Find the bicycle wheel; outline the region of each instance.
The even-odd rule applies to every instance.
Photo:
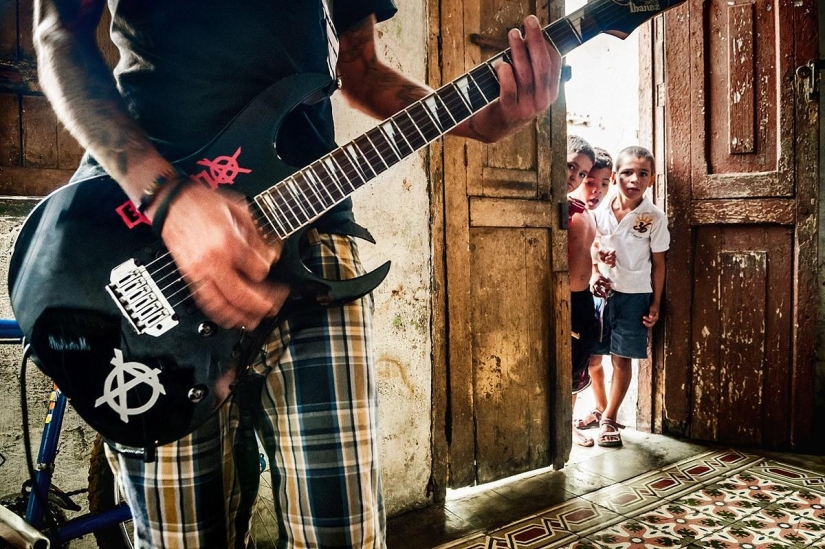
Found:
[[[105,455],[103,439],[98,435],[94,443],[90,459],[88,496],[90,512],[95,513],[106,511],[123,501],[119,486],[112,473]],[[99,530],[94,533],[99,549],[134,549],[132,521],[130,520],[108,528]]]
[[[58,503],[52,499],[50,494],[46,510],[43,518],[44,522],[42,531],[47,534],[63,525],[66,521],[65,513]],[[14,494],[10,494],[0,497],[0,504],[24,519],[25,518],[27,509],[29,495],[27,490],[23,490]],[[12,549],[10,545],[0,539],[0,549]],[[65,544],[61,547],[67,547],[69,544]]]
[[[258,494],[252,512],[252,519],[250,527],[250,540],[248,545],[249,549],[275,549],[278,536],[278,528],[274,502],[269,464],[263,449],[259,442],[259,451],[260,475]]]

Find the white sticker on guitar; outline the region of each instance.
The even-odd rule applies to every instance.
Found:
[[[115,367],[106,378],[104,394],[95,401],[95,408],[105,403],[119,414],[121,421],[128,424],[129,416],[142,414],[152,408],[161,394],[166,394],[164,388],[158,380],[157,375],[162,371],[158,369],[153,369],[143,364],[135,362],[123,362],[122,350],[114,349],[115,356],[110,363]],[[144,382],[152,388],[152,396],[142,405],[135,408],[128,408],[127,394],[129,390]],[[126,374],[130,375],[130,379],[126,380]]]

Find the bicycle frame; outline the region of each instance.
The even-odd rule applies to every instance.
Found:
[[[122,503],[102,513],[86,513],[68,521],[52,532],[42,533],[43,521],[47,503],[39,494],[48,495],[57,454],[57,448],[67,403],[67,397],[55,386],[50,396],[48,411],[45,419],[33,481],[34,485],[28,496],[28,504],[24,522],[16,515],[0,505],[0,538],[18,548],[47,548],[52,544],[59,546],[69,541],[104,528],[114,526],[131,518],[131,514],[126,504]],[[23,340],[23,335],[16,321],[7,319],[0,319],[0,344],[18,344]]]

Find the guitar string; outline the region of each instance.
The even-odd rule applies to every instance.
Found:
[[[420,133],[423,144],[415,148],[408,142],[409,152],[399,155],[392,146],[393,142],[383,135],[377,144],[370,140],[376,153],[388,169],[449,131],[477,112],[491,104],[498,96],[489,99],[483,90],[498,79],[494,69],[490,64],[497,59],[509,57],[508,50],[481,64],[475,70],[486,66],[488,70],[479,78],[471,78],[468,73],[456,80],[467,78],[468,82],[476,86],[467,93],[476,93],[483,102],[481,106],[471,108],[459,97],[460,91],[456,88],[452,100],[444,98],[437,93],[447,91],[453,83],[447,84],[432,94],[414,103],[370,131],[377,132],[381,126],[392,121],[399,130],[402,136],[412,135],[412,129]],[[323,167],[325,159],[334,159],[334,153],[342,151],[346,147],[363,136],[359,136],[352,142],[340,147],[308,165],[262,194],[270,194],[277,188],[282,189],[289,180],[295,181],[297,187],[303,191],[308,204],[315,215],[321,215],[325,211],[334,206],[312,201],[309,192],[295,180],[295,174],[301,174],[304,181],[309,180],[303,173],[311,172],[320,183],[324,184],[326,180],[335,184],[335,176]],[[361,177],[355,165],[362,163],[348,157],[347,162],[352,170],[342,169],[343,175],[353,192],[383,172],[368,157],[369,153],[363,153],[360,158],[369,165],[374,177]],[[424,111],[428,107],[423,103],[437,95],[450,120],[439,124]],[[298,228],[304,226],[300,221],[303,206],[288,191],[279,193],[283,199],[281,205],[290,211],[298,223]],[[280,238],[281,236],[266,214],[262,214],[252,219],[261,230],[273,229],[263,233],[267,239],[274,234]],[[186,283],[183,288],[177,290],[168,297],[172,299],[188,289],[191,297],[200,289],[191,283]],[[438,131],[438,135],[428,138],[420,129],[429,122]],[[418,105],[423,112],[418,121],[412,115],[400,116]],[[175,269],[155,281],[159,286],[177,273]],[[182,281],[181,275],[160,289],[164,293],[174,285]],[[152,269],[156,263],[171,256],[168,251],[146,266]],[[169,261],[155,270],[156,274],[173,265],[174,261]],[[185,298],[171,306],[176,308],[187,299]],[[466,111],[466,115],[462,117],[452,113]],[[342,196],[341,201],[348,196],[339,186]],[[316,190],[311,190],[316,196],[321,197],[321,193]],[[316,211],[316,206],[320,206],[321,212]],[[283,223],[291,225],[286,219]],[[326,177],[319,173],[327,173]],[[264,206],[257,204],[260,209]]]
[[[383,122],[375,128],[361,137],[366,137],[384,164],[389,168],[385,159],[389,158],[389,151],[398,159],[392,161],[392,165],[411,155],[416,151],[437,139],[497,99],[498,94],[489,100],[483,90],[498,77],[492,64],[500,59],[511,61],[510,48],[499,54],[431,94],[408,107],[404,110]],[[307,190],[300,185],[296,178],[296,174],[300,174],[311,191],[321,200],[321,195],[304,174],[306,172],[312,173],[319,182],[324,184],[326,179],[338,186],[342,196],[341,201],[351,193],[344,193],[342,188],[336,182],[335,175],[328,172],[324,167],[323,162],[328,159],[335,161],[333,154],[344,150],[346,146],[355,142],[358,138],[350,143],[331,152],[307,166],[260,195],[271,195],[273,191],[278,190],[282,198],[287,197],[282,202],[283,209],[288,209],[298,223],[298,228],[304,226],[300,220],[299,210],[306,211],[300,203],[297,194],[293,200],[288,191],[284,193],[284,187],[292,180],[295,185],[303,194],[307,204],[316,216],[320,215],[334,205],[327,206],[322,202],[316,204]],[[401,156],[392,147],[393,143],[380,129],[387,123],[397,126],[411,151]],[[452,120],[454,124],[439,124],[429,116],[428,112],[423,110],[428,108],[424,102],[431,98],[437,98],[445,108],[445,112]],[[475,89],[468,88],[468,93],[474,92],[482,97],[484,104],[478,107],[463,105],[464,101],[460,96],[461,91],[456,88],[455,83],[466,79],[469,84],[475,84]],[[353,169],[352,176],[348,175],[345,170],[341,170],[348,184],[353,188],[353,192],[372,178],[364,179],[357,170],[358,159],[353,162],[351,158],[347,157],[347,163],[351,165]],[[264,237],[270,237],[273,233],[282,238],[265,212],[260,212],[263,214],[252,220],[262,229],[271,228],[270,233],[264,233]],[[415,129],[424,138],[424,142],[421,146],[413,148],[405,137],[411,128]],[[189,297],[194,296],[199,289],[190,283],[185,283],[184,287],[171,294],[169,298],[174,298],[180,293],[189,289],[189,295],[171,307],[177,307]],[[428,139],[421,131],[422,119],[426,124],[428,117],[438,131],[438,136]],[[420,121],[416,121],[408,112],[413,106],[420,106],[426,118],[422,117]],[[543,35],[550,40],[554,48],[561,41],[558,36],[554,41],[551,31],[552,24],[542,30]],[[384,170],[376,171],[373,163],[367,157],[369,153],[364,153],[360,156],[367,164],[376,176]],[[468,114],[460,120],[456,120],[452,113],[459,107],[467,110]],[[454,98],[451,104],[449,97],[445,100],[439,92],[447,91],[450,87],[455,88]],[[376,133],[376,138],[380,135],[382,143],[377,146],[369,137],[370,132]],[[485,66],[488,70],[477,79],[472,73]],[[175,284],[183,280],[182,275],[164,287],[163,292]],[[158,273],[175,262],[171,261],[158,269]],[[173,269],[173,272],[163,277],[161,281],[176,274],[177,269]],[[323,169],[327,174],[327,179],[319,173],[318,168]],[[286,219],[281,219],[282,225],[293,225]],[[262,210],[265,206],[256,202],[257,207]],[[574,33],[567,28],[566,37]],[[320,213],[316,210],[315,205],[322,207]],[[361,182],[356,186],[352,181],[358,182],[359,178]],[[583,43],[577,34],[577,42]],[[168,252],[158,259],[169,256]],[[400,118],[405,112],[407,116]],[[264,221],[267,225],[261,226]],[[396,138],[396,144],[400,143]],[[341,165],[336,161],[336,165]]]
[[[473,71],[485,66],[489,69],[479,78],[474,78],[464,75],[458,79],[467,78],[469,82],[475,83],[475,88],[468,93],[474,92],[480,95],[479,99],[483,100],[483,105],[471,109],[458,95],[462,92],[456,89],[452,100],[444,98],[437,94],[450,88],[452,83],[444,86],[432,94],[411,105],[404,110],[383,122],[371,131],[378,131],[379,127],[392,120],[403,136],[411,135],[413,130],[420,133],[423,144],[417,147],[408,145],[410,151],[400,157],[392,147],[392,142],[387,138],[383,137],[377,145],[373,142],[374,150],[384,163],[391,162],[387,168],[394,165],[436,139],[494,101],[498,96],[488,99],[483,90],[498,78],[490,63],[499,58],[507,57],[509,51],[505,51],[477,67]],[[334,153],[339,152],[352,143],[350,142],[315,161],[286,179],[285,181],[295,180],[295,174],[301,174],[306,182],[309,178],[302,175],[308,171],[315,175],[315,178],[323,184],[326,180],[335,183],[335,176],[329,173],[323,166],[326,159],[334,159]],[[440,124],[436,123],[423,109],[427,109],[423,102],[437,95],[451,121],[446,121]],[[348,157],[347,162],[352,169],[348,170],[344,167],[344,177],[349,185],[355,191],[374,177],[361,177],[356,168],[356,163],[362,163]],[[304,209],[298,202],[298,198],[292,199],[292,193],[281,193],[283,209],[289,209],[298,223],[298,227],[301,227],[299,211]],[[266,230],[268,225],[271,229],[272,225],[267,215],[263,213],[252,220],[262,229]],[[370,153],[363,153],[360,158],[369,165],[375,177],[384,171],[379,169],[368,157]],[[427,138],[420,129],[428,122],[438,131],[438,136]],[[307,202],[314,211],[316,206],[321,206],[321,212],[316,211],[312,212],[318,216],[331,207],[308,199]],[[422,113],[417,122],[413,115],[401,116],[415,106],[420,106]],[[147,269],[154,268],[156,263],[170,257],[169,251],[162,255],[147,265]],[[174,270],[155,281],[159,286],[171,276],[178,274]],[[193,284],[189,283],[168,296],[173,299],[180,293],[188,289]],[[181,281],[183,277],[179,277],[160,289],[165,292],[171,287]],[[156,274],[173,265],[174,261],[170,261],[155,269]],[[280,238],[276,228],[268,232],[264,232],[264,236],[268,238],[274,234]],[[460,110],[468,113],[463,117],[451,114]],[[285,185],[283,181],[277,184],[274,188],[281,188]],[[178,307],[186,298],[171,306]],[[309,196],[309,192],[304,187],[304,197]],[[189,295],[194,295],[198,288],[193,288]],[[313,192],[320,198],[321,194],[314,189]],[[322,168],[327,176],[319,175]],[[343,200],[348,194],[341,192]],[[272,193],[271,189],[260,194]],[[296,187],[302,187],[296,180]],[[283,220],[287,224],[292,225],[289,221]],[[357,140],[364,136],[360,136],[353,141]],[[395,159],[390,157],[391,152]],[[259,209],[263,206],[258,203]],[[262,222],[267,222],[263,227]]]
[[[328,160],[340,167],[342,165],[333,156],[337,151],[352,169],[351,177],[347,172],[347,165],[340,170],[353,192],[384,171],[370,161],[368,152],[363,152],[356,141],[365,137],[387,169],[444,135],[493,102],[498,98],[498,91],[493,99],[488,99],[484,91],[498,77],[492,64],[501,59],[512,64],[511,48],[508,48],[459,77],[389,118],[371,130],[311,163],[257,196],[253,198],[260,214],[252,220],[260,229],[269,231],[262,233],[266,239],[274,235],[279,238],[286,238],[307,224],[301,221],[301,213],[306,213],[306,209],[299,203],[302,196],[316,218],[350,195],[338,183],[338,179],[324,167],[324,161]],[[581,16],[576,19],[564,18],[548,25],[541,30],[543,35],[557,51],[565,42],[575,47],[590,39],[583,40],[579,33],[574,30],[584,18],[585,13],[582,9]],[[258,197],[267,195],[275,204],[290,212],[298,224],[282,237],[264,210],[265,206],[257,202]],[[323,186],[327,181],[335,184],[342,197],[331,205],[325,205],[319,189],[305,176],[305,172],[310,172]],[[474,89],[467,88],[468,93],[478,93],[485,103],[479,107],[468,108],[455,84],[466,79],[470,85],[474,85]],[[381,129],[386,124],[395,125],[399,130],[410,151],[400,156],[396,149],[400,150],[398,138],[393,143]],[[453,123],[440,124],[429,115],[434,112],[424,103],[430,99],[440,103]],[[184,281],[184,287],[177,290],[168,297],[172,299],[189,288],[189,294],[171,307],[176,308],[199,290],[195,285]],[[147,265],[147,270],[160,260],[171,259],[153,272],[158,273],[174,264],[168,251]],[[426,141],[421,145],[414,148],[407,137],[410,129],[414,129]],[[436,137],[427,138],[422,131],[422,121],[426,124],[428,120],[439,132]],[[344,152],[347,147],[353,145],[362,151],[360,157],[354,158],[349,156]],[[417,121],[407,112],[414,107],[420,107],[425,117]],[[453,114],[457,109],[470,111],[468,115],[457,121]],[[366,173],[357,169],[363,165],[359,160],[363,160],[373,173],[373,177],[368,177]],[[179,276],[160,290],[164,292],[183,280],[183,276]],[[289,192],[288,186],[290,181],[303,193],[300,197]],[[377,147],[369,137],[370,132],[380,136],[385,145],[379,143]],[[271,212],[284,228],[293,224],[284,218],[277,219],[276,211]],[[172,272],[163,276],[157,283],[177,274],[177,269],[173,268]],[[483,67],[489,69],[477,78],[473,73]],[[282,199],[280,205],[271,194],[278,191]],[[453,98],[441,96],[442,92],[450,91],[453,87]],[[602,13],[616,8],[610,5],[601,9]],[[307,190],[311,191],[320,200],[317,204]],[[302,186],[296,178],[298,174],[307,185]],[[604,22],[608,24],[619,19],[606,18]],[[396,159],[387,164],[390,152]],[[324,191],[331,197],[328,184]],[[556,24],[562,25],[556,32],[553,28]],[[576,45],[571,42],[571,36],[576,38]],[[596,14],[600,8],[595,8],[591,13]],[[316,206],[320,206],[321,212],[316,211]],[[571,27],[562,27],[567,22]],[[318,168],[324,171],[319,173]],[[326,173],[326,177],[320,173]]]

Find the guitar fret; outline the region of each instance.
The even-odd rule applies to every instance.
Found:
[[[307,182],[307,184],[314,188],[319,188],[323,190],[329,198],[330,204],[336,204],[336,199],[332,195],[328,187],[324,185],[319,181],[310,177],[303,177]]]
[[[345,191],[341,188],[334,184],[328,185],[324,181],[316,171],[307,168],[303,170],[305,178],[309,179],[312,183],[323,187],[331,196],[333,203],[336,203],[343,199],[346,195]]]
[[[389,166],[379,150],[376,146],[372,139],[369,135],[369,132],[364,134],[364,136],[370,145],[375,152],[377,156],[385,166],[385,170],[389,168]],[[375,170],[375,166],[371,166],[374,172]]]
[[[381,132],[385,141],[389,144],[390,148],[399,159],[403,157],[402,153],[395,141],[392,137],[395,133],[393,128],[391,124],[383,123],[377,127]],[[389,130],[386,129],[385,126],[389,126]]]
[[[405,109],[402,113],[405,114],[410,121],[412,126],[417,132],[421,139],[419,144],[417,138],[414,133],[409,137],[414,141],[413,145],[416,150],[422,147],[427,144],[427,139],[414,119],[408,110]]]
[[[458,123],[455,118],[454,118],[445,104],[443,100],[438,93],[437,93],[432,96],[440,105],[440,109],[442,109],[445,111],[452,121],[453,125],[457,125]]]
[[[287,184],[295,195],[297,196],[297,202],[302,211],[309,218],[314,217],[324,209],[317,210],[310,199],[310,195],[302,187],[298,186],[295,179],[288,179]]]
[[[344,177],[352,190],[355,191],[360,185],[355,185],[344,167],[339,163],[334,154],[330,154],[328,157],[327,163],[330,164],[330,168],[341,173]],[[331,165],[334,164],[334,167]],[[357,175],[357,172],[354,174]]]
[[[420,102],[411,106],[408,110],[417,121],[418,126],[422,131],[426,142],[433,141],[443,134],[442,132],[427,113],[427,109]]]
[[[343,196],[347,196],[349,193],[345,190],[343,184],[342,186],[341,180],[336,174],[334,170],[330,170],[325,163],[323,162],[318,165],[322,168],[325,173],[320,176],[323,180],[326,177],[336,188],[340,190]]]
[[[572,20],[575,13],[583,12],[583,8],[569,16],[553,23],[548,28],[544,33],[548,38],[552,32],[556,37],[549,40],[553,43],[560,55],[565,55],[580,45],[584,43],[581,27],[582,17],[575,18],[575,26]]]
[[[446,130],[444,125],[441,120],[440,116],[438,114],[438,105],[434,95],[430,95],[419,102],[426,111],[429,117],[431,118],[441,134],[443,134]]]
[[[475,79],[472,75],[471,71],[469,74],[468,72],[468,78],[478,91],[478,92],[482,97],[485,103],[485,105],[489,103],[483,91]]]
[[[294,180],[288,179],[284,181],[285,187],[290,194],[294,199],[294,203],[297,205],[298,209],[295,213],[299,212],[302,213],[304,218],[308,219],[312,217],[302,203],[302,195],[300,191],[294,184]]]
[[[277,214],[281,212],[275,203],[270,193],[267,192],[257,196],[266,204],[261,203],[261,209],[268,219],[274,219],[278,226],[284,231],[284,235],[289,234],[291,231],[285,227],[280,218]],[[271,220],[270,223],[272,225]]]
[[[387,168],[397,163],[401,158],[401,157],[386,139],[380,127],[376,127],[365,134],[374,146],[381,157],[381,159]],[[390,151],[396,158],[394,161],[389,155]]]
[[[488,105],[494,101],[499,95],[499,91],[498,76],[493,68],[487,63],[485,63],[469,72],[469,75],[475,84],[485,101]],[[487,92],[483,91],[488,87]]]
[[[284,185],[279,183],[273,191],[273,192],[277,192],[280,198],[280,203],[277,211],[278,211],[283,215],[283,219],[291,232],[295,230],[301,226],[299,218],[295,213],[284,193]],[[279,202],[273,195],[273,199]]]
[[[366,155],[358,144],[357,141],[358,138],[351,142],[352,146],[358,151],[358,155],[353,154],[353,156],[356,160],[363,159],[366,165],[369,167],[373,174],[373,176],[377,176],[377,173],[373,167],[372,163],[369,160]]]
[[[292,188],[289,183],[289,180],[285,180],[282,184],[286,190],[290,198],[289,202],[291,203],[289,207],[292,211],[293,214],[300,224],[300,218],[297,214],[305,208],[301,204],[301,200],[298,194]],[[308,218],[309,216],[305,210],[303,213],[303,217]],[[297,211],[295,208],[296,204],[298,207]]]
[[[401,136],[409,149],[409,152],[404,155],[410,154],[416,150],[410,142],[395,119],[394,117],[389,119],[390,123],[395,127],[397,134]]]
[[[315,162],[309,165],[304,171],[315,178],[313,181],[317,181],[321,183],[321,185],[327,188],[335,188],[340,192],[342,197],[345,197],[347,193],[344,190],[335,179],[331,178],[326,174],[326,170],[320,172],[317,168],[325,169],[324,168],[321,162]]]
[[[451,83],[458,93],[459,98],[464,104],[470,112],[471,114],[475,112],[475,110],[472,105],[468,83],[468,79],[466,75]],[[462,84],[465,85],[462,87],[458,87]]]
[[[293,178],[299,186],[306,186],[312,193],[317,200],[317,202],[320,206],[320,210],[316,210],[316,212],[320,211],[324,211],[328,205],[325,202],[324,198],[318,193],[317,188],[311,181],[304,178],[300,180],[294,177]]]
[[[369,179],[366,174],[361,168],[359,164],[359,160],[360,156],[355,150],[358,146],[353,143],[345,145],[342,150],[343,150],[345,155],[362,180],[365,182]]]
[[[449,83],[441,90],[439,90],[439,94],[443,96],[443,102],[445,106],[450,112],[452,117],[457,123],[462,121],[469,117],[473,112],[460,96],[460,92],[455,87],[453,83]]]

